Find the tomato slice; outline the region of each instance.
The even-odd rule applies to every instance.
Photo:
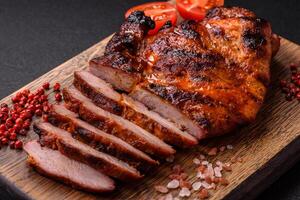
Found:
[[[183,18],[187,19],[198,20],[202,20],[205,16],[207,10],[211,8],[224,5],[224,0],[176,0],[176,4],[178,11]]]
[[[149,31],[148,33],[149,35],[153,35],[157,33],[160,29],[161,27],[165,25],[166,22],[171,21],[172,25],[175,25],[177,20],[176,7],[173,5],[169,3],[165,2],[151,2],[153,3],[148,3],[140,5],[133,7],[126,12],[125,17],[126,19],[132,12],[137,11],[144,11],[145,15],[151,17],[151,19],[155,21],[155,27],[154,29]]]

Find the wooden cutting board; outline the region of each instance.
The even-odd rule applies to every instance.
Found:
[[[278,84],[278,79],[287,78],[290,72],[286,66],[291,62],[299,61],[300,55],[300,46],[285,39],[281,39],[281,49],[273,60],[271,68],[272,76],[272,82],[264,105],[258,115],[256,122],[243,128],[229,135],[209,140],[203,141],[196,149],[178,151],[174,163],[165,163],[149,174],[142,180],[138,183],[120,184],[117,191],[109,195],[94,195],[78,191],[49,179],[42,176],[26,165],[26,152],[11,150],[5,147],[0,150],[0,170],[1,178],[13,186],[13,190],[26,197],[34,199],[138,199],[149,199],[161,196],[154,191],[153,187],[158,184],[167,184],[169,180],[168,176],[171,172],[170,168],[175,164],[181,164],[189,175],[189,180],[195,181],[195,166],[192,161],[195,156],[211,147],[219,147],[222,145],[230,144],[234,146],[234,149],[219,153],[216,157],[209,158],[209,162],[222,161],[228,161],[233,157],[237,158],[241,157],[244,162],[234,164],[232,172],[225,175],[231,184],[225,187],[221,187],[216,190],[211,192],[211,199],[252,199],[260,192],[270,184],[297,161],[300,156],[300,106],[297,101],[287,102],[281,93]],[[50,82],[52,86],[56,82],[60,82],[63,87],[69,86],[72,82],[74,70],[79,70],[85,68],[89,59],[102,53],[105,45],[110,37],[100,42],[66,62],[22,88],[27,88],[33,91],[45,82]],[[29,137],[25,140],[31,140],[37,136],[30,130]],[[1,100],[1,102],[9,102],[13,94]],[[178,196],[178,190],[173,191],[174,196]]]

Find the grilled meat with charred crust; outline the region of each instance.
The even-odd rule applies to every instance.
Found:
[[[144,34],[152,27],[144,24],[145,19],[140,16],[131,20],[126,20],[121,27],[120,31],[116,33],[108,44],[104,56],[90,61],[90,71],[97,76],[112,84],[116,88],[126,92],[149,107],[155,107],[157,112],[174,122],[183,130],[187,131],[199,139],[224,134],[234,130],[237,126],[253,121],[264,100],[267,88],[270,81],[270,65],[271,59],[279,49],[279,38],[272,33],[270,24],[266,21],[257,17],[254,13],[246,9],[235,7],[230,8],[218,7],[210,10],[204,20],[199,22],[191,21],[185,21],[174,27],[165,27],[152,37]],[[181,112],[179,116],[171,116],[168,114]]]

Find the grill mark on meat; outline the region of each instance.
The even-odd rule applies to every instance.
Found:
[[[247,118],[244,114],[239,111],[239,105],[234,102],[227,104],[220,101],[216,101],[215,99],[197,92],[183,91],[175,87],[171,86],[164,86],[152,84],[149,84],[148,89],[152,92],[171,103],[179,109],[185,111],[183,112],[187,115],[197,123],[205,130],[206,130],[212,134],[216,132],[216,128],[222,119],[224,124],[228,124],[228,127],[231,127],[235,124],[241,124],[247,121],[252,120]],[[216,111],[220,112],[219,117],[214,116]],[[224,113],[220,113],[222,109]],[[201,107],[201,109],[198,108]],[[200,111],[203,110],[203,112]],[[232,128],[229,129],[232,130]]]
[[[132,166],[136,167],[141,170],[146,171],[152,166],[159,164],[143,152],[136,149],[127,143],[120,139],[114,136],[101,131],[92,126],[85,122],[77,118],[79,116],[74,113],[68,110],[64,106],[58,105],[53,105],[48,115],[48,121],[52,124],[65,130],[71,133],[73,137],[87,144],[95,149],[114,156],[128,163]]]
[[[257,50],[266,43],[266,39],[264,37],[260,32],[262,31],[258,30],[255,30],[254,32],[251,30],[245,30],[243,34],[242,34],[244,45],[248,48],[252,49],[253,50]]]
[[[168,86],[166,87],[158,85],[152,83],[151,85],[150,83],[148,89],[161,97],[166,100],[170,102],[174,105],[179,106],[183,103],[187,101],[190,101],[194,103],[205,104],[214,105],[213,100],[208,97],[203,96],[200,94],[196,92],[192,92],[182,91],[177,88],[173,86]]]
[[[198,39],[199,37],[199,33],[195,31],[196,22],[191,20],[186,20],[188,21],[184,21],[177,26],[174,30],[174,32],[180,35],[190,39]]]
[[[161,98],[153,93],[141,87],[136,87],[129,95],[133,98],[141,102],[151,110],[152,110],[158,113],[167,119],[168,119],[175,123],[178,128],[183,131],[187,131],[192,135],[199,139],[204,138],[206,133],[206,132],[190,119],[182,112],[178,109],[170,104],[165,100]]]
[[[61,153],[70,158],[86,164],[92,167],[97,170],[115,178],[126,181],[132,180],[136,180],[142,178],[139,172],[134,168],[128,165],[128,164],[109,155],[98,151],[87,145],[73,138],[71,134],[62,129],[58,128],[54,126],[49,123],[43,122],[38,122],[34,124],[34,130],[40,137],[40,144],[53,149],[58,149]]]
[[[63,155],[58,151],[53,150],[45,147],[41,147],[39,143],[36,140],[28,142],[24,145],[24,149],[28,155],[28,160],[29,165],[36,169],[40,173],[47,176],[71,186],[71,187],[89,192],[101,193],[106,192],[110,192],[115,189],[115,185],[114,181],[107,176],[99,172],[87,165],[71,159]]]

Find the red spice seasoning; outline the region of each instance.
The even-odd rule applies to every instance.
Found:
[[[55,83],[53,87],[53,90],[57,92],[60,91],[60,84],[59,83]]]
[[[285,98],[287,101],[291,101],[296,98],[299,102],[300,100],[300,72],[298,72],[299,64],[291,63],[289,67],[290,68],[291,76],[288,81],[286,80],[280,80],[279,84],[280,84],[281,91],[284,95],[285,93]]]
[[[0,104],[0,145],[9,145],[11,149],[22,149],[23,143],[19,138],[19,136],[26,136],[31,124],[33,116],[39,117],[43,116],[44,121],[48,121],[48,117],[46,114],[50,111],[50,107],[48,101],[48,96],[44,91],[50,89],[50,84],[47,82],[35,91],[35,92],[25,89],[15,94],[11,99],[13,104],[9,106],[5,103]],[[59,92],[61,87],[59,83],[56,83],[53,87],[53,91]],[[60,93],[55,93],[55,101],[61,101],[62,97]]]
[[[62,101],[62,95],[58,93],[55,95],[55,100],[58,102]]]
[[[49,82],[45,82],[42,87],[46,90],[49,90],[50,86],[50,83]]]

